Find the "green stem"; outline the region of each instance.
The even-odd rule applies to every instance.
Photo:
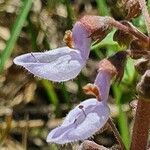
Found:
[[[68,18],[67,21],[68,28],[72,28],[73,21],[74,15],[71,4],[70,0],[65,0],[65,2],[67,10],[68,15],[67,18]]]
[[[4,67],[4,65],[6,61],[10,56],[14,47],[15,43],[16,42],[18,38],[22,28],[29,12],[32,5],[32,0],[24,0],[23,5],[20,10],[21,11],[19,15],[18,15],[16,20],[13,26],[10,38],[9,39],[7,42],[6,47],[2,52],[0,56],[0,72],[2,72]]]

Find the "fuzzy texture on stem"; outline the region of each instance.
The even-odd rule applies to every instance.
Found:
[[[138,93],[139,97],[138,103],[136,111],[135,122],[134,124],[132,137],[131,150],[146,150],[147,148],[148,135],[149,131],[150,123],[150,93],[149,95],[150,87],[150,70],[147,70],[143,76],[142,77],[140,82],[138,83],[137,88]]]
[[[150,18],[146,4],[146,1],[144,0],[138,0],[142,10],[142,14],[143,14],[146,26],[149,37],[150,35]]]
[[[135,119],[133,131],[132,135],[131,150],[146,150],[147,148],[147,142],[149,130],[150,122],[150,102],[148,101],[142,100],[144,99],[139,98],[137,107]]]
[[[123,24],[118,21],[117,21],[114,19],[110,17],[109,24],[113,26],[118,29],[130,34],[131,34],[137,38],[145,42],[148,42],[149,41],[148,37],[141,32],[132,25],[129,26],[131,27],[127,26],[123,25]]]

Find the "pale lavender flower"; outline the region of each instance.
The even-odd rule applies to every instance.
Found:
[[[84,140],[92,136],[93,135],[103,127],[109,118],[109,113],[110,115],[109,109],[106,102],[107,102],[110,87],[111,75],[108,71],[102,70],[98,73],[94,84],[98,87],[98,88],[100,92],[101,101],[95,98],[88,99],[82,102],[78,105],[72,110],[69,113],[66,117],[61,126],[58,127],[52,130],[49,134],[47,138],[47,142],[51,142],[59,144],[65,144],[70,142],[74,142],[80,140]]]
[[[43,52],[38,52],[30,53],[19,56],[14,59],[14,63],[18,65],[22,66],[28,70],[31,73],[38,77],[46,79],[57,82],[67,81],[67,80],[75,78],[79,73],[81,70],[85,65],[89,55],[91,39],[89,34],[88,32],[82,24],[78,21],[79,22],[76,22],[72,30],[73,46],[73,48],[67,47],[63,47]]]
[[[62,125],[52,130],[47,137],[47,142],[51,142],[59,144],[65,144],[70,142],[74,142],[79,140],[83,140],[89,138],[103,127],[107,121],[109,117],[109,109],[107,105],[107,104],[98,101],[94,98],[92,98],[84,101],[77,106],[72,110],[69,113],[66,117]]]

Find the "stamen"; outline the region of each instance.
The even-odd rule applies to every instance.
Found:
[[[68,29],[65,33],[63,40],[66,44],[68,47],[73,48],[74,48],[74,44],[72,34],[73,33],[69,30]]]
[[[96,85],[92,84],[88,83],[90,84],[85,85],[83,88],[84,93],[88,95],[92,95],[95,96],[98,101],[101,101],[101,98],[100,94],[99,89]]]

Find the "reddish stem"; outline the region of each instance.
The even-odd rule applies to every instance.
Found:
[[[109,23],[113,26],[117,28],[118,28],[118,29],[133,35],[139,39],[145,42],[148,42],[149,40],[149,38],[141,32],[134,27],[132,28],[129,27],[124,25],[121,23],[117,21],[112,18],[109,18]]]
[[[150,122],[150,101],[142,100],[144,99],[139,99],[138,102],[136,113],[134,125],[133,130],[131,146],[131,148],[129,149],[134,150],[146,150],[147,148],[147,143],[149,130]]]

